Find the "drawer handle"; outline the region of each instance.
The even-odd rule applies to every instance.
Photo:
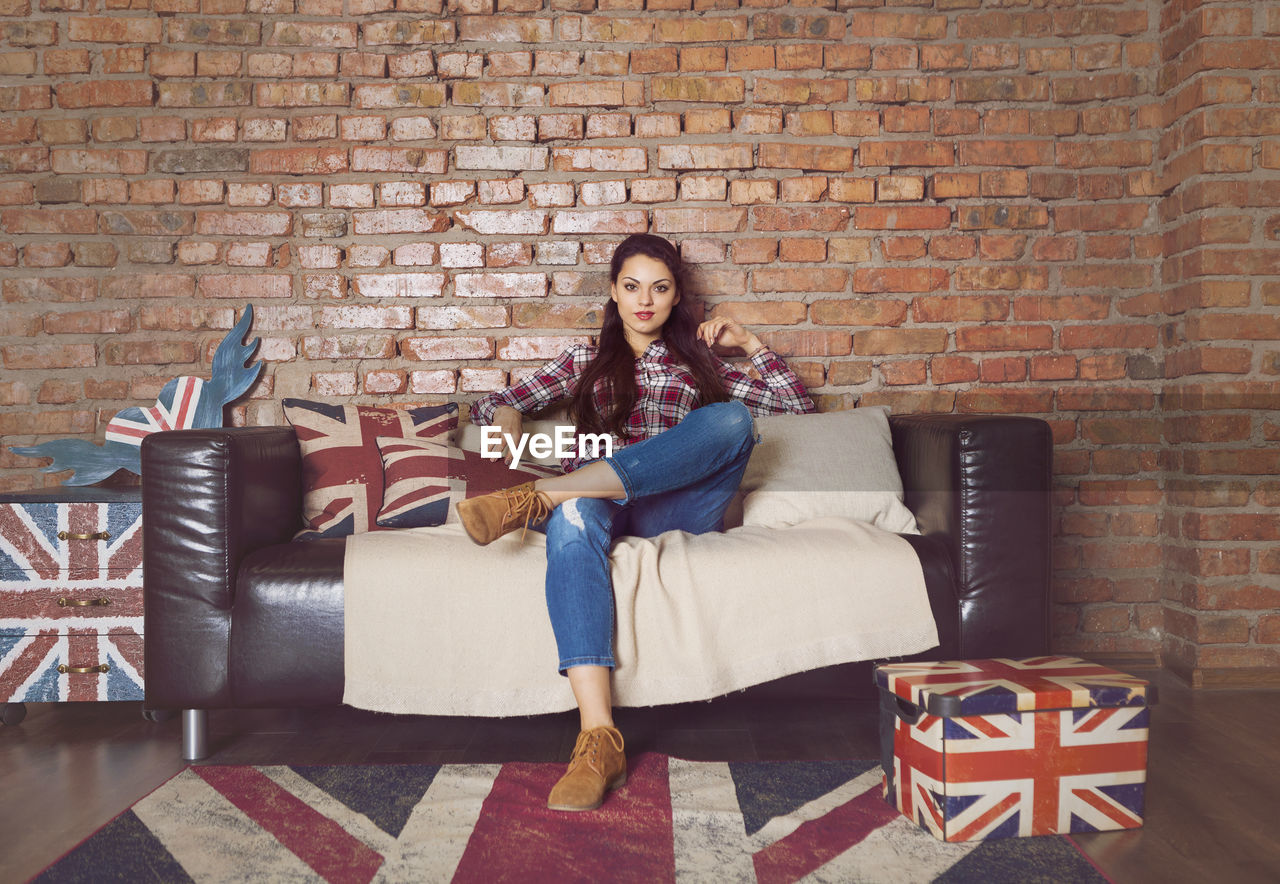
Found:
[[[83,667],[71,667],[64,664],[58,665],[58,672],[64,674],[69,674],[107,673],[111,670],[109,664],[101,664],[93,666]]]
[[[57,536],[61,540],[107,540],[111,537],[110,532],[105,531],[86,533],[75,533],[64,531],[59,531]]]
[[[84,600],[77,600],[66,598],[60,598],[58,601],[58,607],[77,607],[100,606],[110,606],[111,600],[105,597],[100,598]]]

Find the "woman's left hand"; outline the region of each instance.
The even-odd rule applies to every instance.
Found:
[[[724,317],[716,317],[700,324],[698,330],[698,338],[711,347],[717,344],[726,347],[740,347],[749,355],[762,346],[758,337],[734,320]]]

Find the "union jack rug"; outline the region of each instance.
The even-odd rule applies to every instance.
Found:
[[[189,767],[128,810],[39,876],[36,881],[153,880],[157,881],[502,882],[703,881],[752,882],[1107,881],[1066,837],[957,844],[941,843],[905,819],[880,798],[880,766],[868,761],[696,763],[647,752],[630,759],[629,781],[594,812],[571,814],[546,810],[546,795],[564,770],[564,764]]]

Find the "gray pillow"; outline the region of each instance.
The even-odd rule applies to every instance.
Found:
[[[892,447],[887,406],[873,406],[829,413],[772,415],[756,418],[755,425],[761,440],[753,452],[742,481],[742,524],[769,527],[792,525],[822,516],[839,516],[867,522],[894,533],[919,533],[914,517],[903,502],[903,486]]]

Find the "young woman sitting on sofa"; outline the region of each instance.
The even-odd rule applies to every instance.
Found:
[[[625,745],[612,717],[613,599],[609,555],[611,540],[621,535],[652,537],[672,529],[695,534],[723,530],[723,515],[740,482],[756,439],[752,415],[814,412],[814,405],[796,376],[757,336],[729,318],[720,317],[699,323],[685,285],[676,247],[661,237],[637,233],[618,245],[610,263],[610,293],[597,346],[575,345],[518,384],[487,395],[472,404],[472,422],[496,426],[513,441],[522,438],[522,417],[567,398],[578,433],[611,434],[613,456],[565,459],[565,475],[541,479],[459,503],[458,514],[471,539],[484,545],[521,526],[546,534],[546,599],[560,658],[560,672],[567,675],[580,712],[581,729],[567,772],[550,792],[548,807],[560,810],[588,810],[599,806],[608,792],[626,783]],[[709,349],[716,344],[745,350],[762,379],[757,380],[725,363]]]

